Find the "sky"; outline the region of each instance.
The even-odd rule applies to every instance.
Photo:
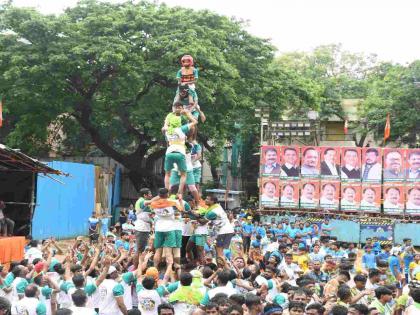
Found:
[[[265,38],[269,38],[280,53],[294,51],[309,51],[320,45],[336,43],[341,43],[344,49],[356,53],[377,54],[379,60],[398,62],[404,64],[420,58],[420,47],[418,18],[420,10],[420,1],[416,0],[160,0],[159,3],[165,3],[170,6],[181,6],[196,9],[208,9],[217,13],[247,20],[250,25],[246,28],[251,34]],[[15,5],[36,7],[43,13],[60,13],[67,7],[76,5],[77,0],[14,0]],[[122,2],[119,0],[110,0],[110,2]]]

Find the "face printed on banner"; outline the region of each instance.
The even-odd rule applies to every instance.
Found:
[[[370,151],[368,150],[365,155],[365,163],[369,165],[377,164],[379,155],[376,149],[371,149]]]
[[[346,187],[343,191],[343,199],[344,199],[349,202],[354,202],[355,200],[356,193],[354,188],[350,187]]]
[[[335,150],[333,149],[327,149],[324,154],[324,161],[331,164],[336,164],[336,155],[337,155]]]
[[[328,200],[329,200],[333,201],[335,196],[335,191],[336,189],[334,185],[332,184],[325,184],[323,187],[322,193],[322,197]]]
[[[414,151],[409,153],[408,158],[409,171],[412,172],[418,172],[420,169],[420,151]]]
[[[411,188],[408,192],[408,199],[407,204],[416,208],[420,209],[420,188],[418,187],[413,187],[415,188]]]
[[[285,163],[291,164],[292,165],[296,165],[298,157],[297,154],[296,150],[292,148],[286,148],[284,151],[284,159]]]
[[[357,168],[358,166],[358,155],[356,151],[351,150],[347,150],[344,155],[344,165],[346,166],[350,166],[354,168]]]
[[[374,203],[376,195],[375,190],[371,188],[366,188],[363,193],[363,200],[369,203]]]
[[[387,154],[386,157],[385,162],[386,160],[386,168],[396,173],[400,172],[402,168],[402,158],[401,153],[396,151],[392,151]]]
[[[265,162],[267,166],[271,166],[275,164],[277,161],[277,152],[274,148],[270,148],[265,151]]]
[[[294,190],[292,186],[290,185],[285,185],[283,188],[282,192],[282,196],[288,199],[293,199]]]
[[[309,200],[312,200],[314,197],[315,188],[313,184],[307,183],[305,184],[304,185],[302,191],[302,196]]]
[[[274,198],[275,197],[276,189],[276,185],[272,182],[265,182],[263,188],[263,194],[268,197],[270,198]]]
[[[303,165],[305,165],[311,167],[316,168],[318,163],[318,152],[314,149],[308,149],[304,152],[303,161]]]
[[[400,197],[400,193],[399,189],[391,187],[386,192],[386,201],[394,205],[398,205]]]

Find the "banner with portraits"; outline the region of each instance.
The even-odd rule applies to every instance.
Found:
[[[340,165],[340,147],[320,147],[321,160],[320,167],[320,174],[322,180],[327,179],[340,180],[340,174],[341,170]]]
[[[356,182],[343,182],[341,186],[341,196],[340,207],[342,211],[346,211],[353,212],[358,211],[360,210],[361,190],[361,184]]]
[[[384,213],[389,214],[401,215],[404,214],[405,202],[405,185],[400,182],[390,182],[388,183],[384,183],[383,188],[383,200],[384,198],[383,205]]]
[[[278,146],[270,145],[261,147],[260,170],[260,198],[261,206],[270,208],[313,209],[352,212],[380,213],[382,211],[387,214],[398,215],[420,215],[420,149],[386,148],[367,147],[363,148],[354,147],[300,146]]]
[[[383,151],[384,160],[383,175],[383,182],[401,182],[405,180],[405,157],[406,149],[384,148]]]
[[[406,210],[405,210],[408,215],[416,215],[416,216],[420,215],[420,182],[415,182],[417,183],[410,183],[406,184],[405,190],[406,196],[405,201],[406,199]]]
[[[280,202],[280,206],[283,208],[290,208],[294,209],[299,208],[299,202],[300,182],[298,181],[280,181],[280,189],[281,193]]]
[[[301,148],[301,163],[300,170],[301,178],[320,178],[320,147],[306,146]]]
[[[300,208],[309,209],[314,209],[318,208],[319,200],[319,188],[320,182],[316,180],[305,179],[307,180],[301,180],[300,201]]]
[[[266,207],[278,207],[279,205],[280,187],[280,182],[279,178],[273,177],[263,177],[261,181],[261,192],[260,197],[261,205],[262,205]]]
[[[377,213],[381,212],[381,204],[382,186],[381,184],[367,183],[362,183],[361,199],[360,206],[360,210],[364,212]]]
[[[320,208],[326,210],[335,210],[335,211],[339,209],[340,191],[340,183],[339,181],[327,180],[321,180],[320,189]]]
[[[281,168],[281,164],[280,166],[281,160],[280,147],[276,146],[263,146],[261,151],[260,168],[260,174],[263,176],[279,176],[280,174]]]
[[[407,149],[406,151],[405,176],[406,181],[411,182],[420,182],[420,149]]]
[[[361,180],[365,183],[382,183],[382,148],[363,147],[362,150],[362,159],[361,176]]]
[[[296,146],[280,146],[281,158],[282,163],[281,166],[280,179],[300,179],[300,147]]]
[[[357,182],[361,180],[361,149],[357,147],[341,147],[341,159],[340,163],[341,167],[340,172],[341,170],[341,182]]]

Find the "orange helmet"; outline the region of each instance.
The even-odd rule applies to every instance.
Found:
[[[185,55],[181,58],[181,62],[182,66],[192,66],[194,65],[194,61],[192,56],[190,55]]]

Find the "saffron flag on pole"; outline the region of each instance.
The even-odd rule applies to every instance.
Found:
[[[348,134],[348,121],[349,120],[345,119],[344,124],[344,134]]]
[[[386,118],[386,122],[384,132],[384,143],[390,136],[390,131],[391,127],[390,122],[390,114],[388,113]]]

